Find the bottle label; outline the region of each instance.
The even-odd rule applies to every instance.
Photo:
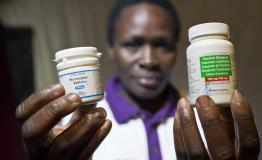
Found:
[[[190,100],[191,104],[194,104],[197,97],[203,95],[207,95],[211,97],[217,103],[229,103],[232,93],[236,87],[235,67],[234,58],[233,54],[229,53],[212,53],[210,56],[210,52],[208,55],[203,54],[202,56],[192,56],[190,59],[188,56],[188,70],[189,82]]]
[[[78,67],[80,68],[75,68],[66,70],[59,72],[59,79],[60,83],[64,86],[66,94],[73,92],[78,94],[81,98],[82,102],[87,102],[95,97],[103,96],[103,87],[100,76],[100,70],[98,69],[92,69],[89,67]]]
[[[201,76],[202,78],[215,77],[227,77],[232,76],[232,72],[231,61],[230,55],[216,55],[214,56],[206,56],[200,57]],[[224,79],[227,80],[229,79]],[[223,80],[222,78],[221,80]]]

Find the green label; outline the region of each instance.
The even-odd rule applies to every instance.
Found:
[[[207,77],[222,76],[232,76],[232,72],[231,63],[230,55],[213,55],[211,56],[206,56],[200,57],[201,76],[203,78]]]

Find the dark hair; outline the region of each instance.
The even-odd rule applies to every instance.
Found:
[[[121,13],[125,8],[130,6],[133,5],[144,3],[157,5],[158,6],[165,10],[171,18],[173,23],[174,31],[174,35],[177,43],[179,39],[180,29],[180,22],[175,8],[172,3],[168,0],[118,0],[111,10],[111,14],[109,16],[107,30],[107,39],[110,46],[114,45],[113,44],[115,31],[115,27]]]

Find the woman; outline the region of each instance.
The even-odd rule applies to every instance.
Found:
[[[113,122],[112,131],[94,154],[93,159],[148,159],[152,160],[167,159],[229,159],[256,159],[259,151],[259,141],[251,110],[245,98],[238,91],[234,92],[231,105],[232,113],[228,110],[219,110],[208,96],[200,96],[197,101],[196,106],[206,139],[210,155],[204,145],[205,140],[202,140],[197,124],[193,110],[186,99],[182,98],[177,104],[179,95],[169,82],[172,67],[176,58],[176,45],[179,35],[179,22],[175,11],[170,2],[161,0],[120,0],[114,8],[109,21],[108,36],[110,47],[108,53],[117,68],[116,75],[107,81],[106,89],[106,99],[97,105],[106,108],[109,120],[106,120],[106,112],[101,108],[94,109],[86,112],[81,111],[80,97],[74,94],[64,95],[64,88],[60,85],[56,85],[33,94],[17,108],[17,117],[22,124],[21,131],[27,145],[28,152],[31,157],[51,158],[56,159],[69,159],[88,158],[107,135]],[[52,134],[51,129],[61,118],[75,110],[72,125],[57,137]],[[172,118],[176,112],[175,120]],[[243,122],[242,116],[246,117]],[[175,154],[173,143],[175,143]],[[234,126],[232,115],[234,119]]]

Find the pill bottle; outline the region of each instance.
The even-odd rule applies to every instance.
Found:
[[[231,97],[233,92],[236,87],[236,75],[235,54],[235,50],[233,44],[229,40],[229,25],[222,23],[204,23],[191,27],[189,30],[189,39],[190,43],[191,43],[187,49],[187,66],[188,72],[189,94],[190,103],[194,105],[197,98],[202,95],[208,95],[213,99],[216,104],[226,105],[230,103]]]
[[[58,71],[59,82],[64,86],[66,94],[73,92],[78,94],[81,98],[82,104],[90,104],[95,103],[103,99],[104,95],[103,86],[100,74],[100,66],[99,59],[101,55],[95,47],[79,47],[77,48],[72,48],[59,51],[55,55],[55,61],[59,64],[55,65]]]

